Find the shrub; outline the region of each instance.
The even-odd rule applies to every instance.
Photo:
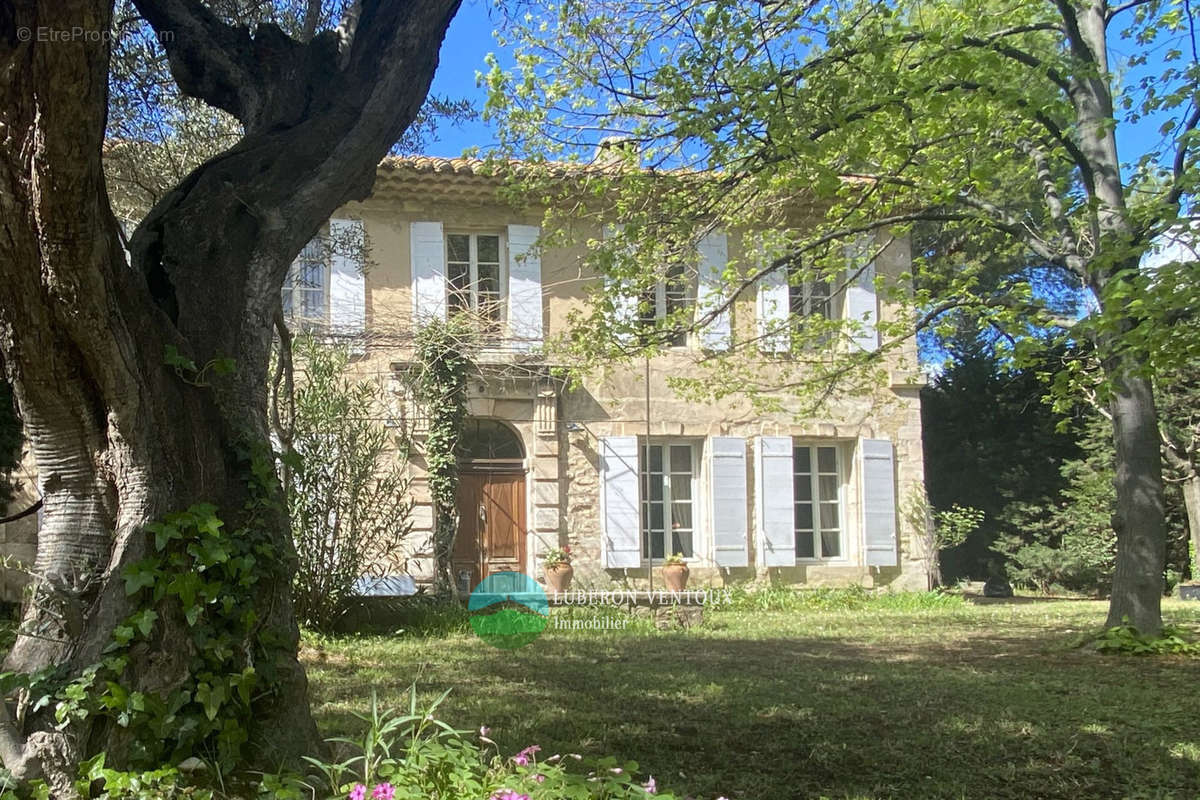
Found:
[[[294,591],[295,610],[301,623],[319,630],[330,630],[352,600],[355,583],[367,573],[384,569],[388,558],[394,558],[411,529],[411,502],[402,461],[404,453],[389,453],[389,431],[376,419],[382,400],[380,387],[370,382],[354,382],[343,376],[350,357],[346,348],[324,345],[305,335],[295,340],[296,357],[304,372],[295,389],[290,437],[281,465],[298,560]]]
[[[540,757],[541,748],[534,744],[507,758],[501,754],[484,726],[475,734],[457,730],[435,717],[449,690],[424,708],[418,706],[415,684],[410,690],[410,704],[405,714],[380,709],[373,695],[369,714],[358,716],[367,726],[361,737],[330,739],[329,744],[342,747],[343,760],[329,762],[313,757],[306,759],[320,774],[317,780],[273,778],[269,790],[265,780],[262,789],[277,797],[280,789],[306,790],[321,798],[360,800],[426,800],[431,797],[458,800],[641,800],[658,791],[653,777],[641,782],[636,776],[637,762],[620,762],[610,757],[590,761],[577,753]],[[673,795],[666,793],[657,797],[673,800]]]

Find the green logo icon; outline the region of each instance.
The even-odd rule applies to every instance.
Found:
[[[544,589],[532,578],[520,572],[505,571],[492,574],[479,583],[471,593],[468,602],[471,626],[478,636],[498,649],[511,650],[525,646],[535,640],[548,625],[549,605]]]

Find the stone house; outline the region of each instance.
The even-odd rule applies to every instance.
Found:
[[[775,347],[767,332],[794,313],[840,314],[868,321],[856,338],[863,349],[878,347],[873,321],[895,319],[898,310],[876,298],[873,275],[896,279],[910,267],[907,242],[880,238],[874,260],[840,298],[773,279],[737,295],[728,313],[648,362],[609,365],[571,389],[556,377],[542,347],[565,330],[570,312],[588,303],[587,287],[600,279],[584,264],[588,239],[602,239],[603,230],[577,225],[578,241],[559,247],[539,246],[540,210],[519,210],[502,200],[501,183],[472,160],[419,157],[384,160],[371,198],[342,208],[297,259],[283,288],[283,305],[293,320],[352,340],[355,372],[395,391],[380,418],[416,445],[412,465],[416,498],[414,529],[407,552],[392,554],[390,572],[424,582],[431,580],[433,512],[420,458],[423,411],[405,398],[400,377],[412,362],[413,332],[421,320],[469,308],[491,316],[495,334],[475,358],[477,373],[471,381],[452,575],[464,591],[495,571],[514,570],[542,579],[539,557],[550,547],[571,546],[578,587],[643,587],[666,555],[681,552],[692,569],[692,586],[767,579],[789,584],[927,588],[927,566],[919,537],[900,512],[903,501],[924,486],[916,345],[887,358],[886,377],[872,391],[838,403],[823,418],[798,418],[786,409],[764,415],[737,397],[704,404],[680,399],[667,385],[667,377],[688,370],[696,354],[734,337],[759,335],[765,347]],[[700,242],[690,287],[676,298],[660,287],[654,299],[655,314],[720,290],[719,277],[729,259],[743,258],[745,244],[737,234],[714,233]],[[4,550],[32,563],[37,522],[30,518],[0,526]],[[18,600],[22,576],[7,574],[4,598]],[[22,509],[32,497],[20,497],[11,506]]]
[[[518,210],[501,199],[500,181],[469,159],[391,158],[381,164],[373,196],[340,210],[326,233],[365,242],[370,265],[363,275],[354,259],[301,254],[284,290],[285,307],[362,341],[354,368],[395,388],[411,360],[412,331],[421,320],[469,308],[491,317],[496,334],[475,358],[479,373],[471,380],[453,573],[463,590],[495,571],[516,570],[541,578],[539,556],[551,547],[571,546],[578,586],[644,586],[654,564],[670,553],[682,553],[691,566],[693,586],[766,578],[799,585],[849,585],[927,588],[927,567],[919,542],[899,511],[903,501],[924,484],[915,346],[893,358],[875,392],[840,403],[821,419],[798,419],[789,412],[761,414],[736,397],[708,404],[681,400],[668,387],[666,377],[687,369],[696,353],[744,330],[763,330],[789,313],[807,313],[817,306],[812,294],[777,280],[738,294],[729,313],[648,363],[612,364],[570,389],[557,379],[540,348],[566,328],[569,313],[588,302],[586,287],[599,279],[583,264],[587,241],[604,235],[581,224],[574,244],[542,248],[538,243],[540,210]],[[896,278],[910,267],[907,242],[881,238],[874,262],[841,298],[824,298],[822,313],[849,314],[868,323],[856,337],[864,349],[878,346],[873,320],[894,318],[897,310],[877,300],[872,277]],[[396,561],[420,583],[432,578],[431,506],[419,459],[422,414],[397,388],[394,405],[384,412],[391,425],[414,431],[417,508],[412,548]],[[694,282],[680,303],[714,290],[728,259],[742,256],[742,237],[716,233],[699,242]],[[654,303],[660,316],[668,300],[660,288]]]

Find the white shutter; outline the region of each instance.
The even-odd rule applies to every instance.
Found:
[[[543,313],[540,252],[535,246],[541,230],[536,226],[522,225],[509,225],[508,230],[508,320],[510,335],[517,350],[531,350],[541,347],[543,340]]]
[[[365,232],[362,220],[331,219],[329,224],[332,247],[330,270],[330,330],[338,334],[354,336],[361,335],[365,328],[365,276],[364,272]]]
[[[846,257],[848,268],[848,276],[858,275],[848,286],[846,292],[846,318],[853,321],[858,327],[852,337],[856,345],[864,351],[875,351],[878,347],[878,337],[876,326],[878,312],[875,284],[876,271],[873,258],[876,242],[873,234],[864,234],[855,238],[854,242],[846,246]]]
[[[723,274],[728,264],[728,249],[727,238],[724,233],[709,233],[698,242],[699,262],[699,277],[697,295],[697,314],[706,315],[725,301]],[[731,336],[730,310],[726,308],[699,331],[702,348],[713,350],[724,350],[729,348]]]
[[[605,289],[612,301],[614,309],[614,323],[622,329],[623,333],[617,335],[617,341],[623,345],[629,345],[633,342],[632,328],[635,322],[637,314],[637,298],[633,292],[623,291],[623,283],[610,276],[605,276]],[[602,233],[603,239],[607,240],[617,237],[617,229],[612,226],[604,226]]]
[[[756,445],[756,468],[757,482],[756,501],[758,561],[765,566],[795,566],[795,554],[793,464],[793,446],[791,437],[758,437]]]
[[[638,439],[632,436],[600,437],[602,501],[602,516],[604,528],[604,548],[605,568],[635,568],[641,566],[639,481],[638,472]]]
[[[893,446],[889,440],[862,439],[860,443],[863,474],[863,504],[865,563],[869,566],[897,566],[896,515],[896,505]]]
[[[716,564],[722,567],[748,567],[747,528],[748,511],[746,465],[746,439],[738,437],[713,437],[710,441],[710,489],[712,508],[713,557]]]
[[[412,286],[414,320],[418,322],[446,318],[446,273],[444,236],[441,222],[412,222],[410,227]]]
[[[756,315],[760,350],[767,353],[786,353],[790,348],[790,338],[788,330],[789,298],[789,291],[785,266],[781,266],[761,276],[758,282]],[[768,265],[769,255],[762,254],[758,265],[760,269]]]

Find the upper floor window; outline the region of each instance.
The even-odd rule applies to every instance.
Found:
[[[695,448],[692,443],[675,441],[653,442],[642,445],[640,466],[642,485],[642,556],[646,559],[661,559],[672,554],[680,554],[686,558],[694,557],[694,544]]]
[[[844,514],[842,504],[842,470],[840,448],[835,445],[798,445],[793,448],[794,511],[795,551],[797,559],[835,559],[843,556]]]
[[[447,306],[450,313],[470,311],[483,320],[499,323],[502,318],[502,311],[500,290],[501,282],[501,236],[497,234],[448,233],[446,237],[447,257]]]
[[[647,332],[643,337],[644,341],[649,339],[649,331],[664,320],[672,317],[690,305],[691,278],[684,264],[676,264],[669,267],[664,278],[643,294],[638,303],[638,319],[640,326]],[[670,327],[666,332],[667,344],[674,347],[687,346],[687,330],[685,325],[677,324]]]
[[[302,321],[325,321],[328,317],[328,303],[330,274],[328,252],[323,236],[318,233],[303,249],[289,269],[282,288],[282,308],[285,316]]]
[[[827,280],[810,279],[804,280],[796,277],[794,269],[789,271],[788,299],[790,313],[797,316],[818,316],[827,319],[832,319],[831,283]]]

